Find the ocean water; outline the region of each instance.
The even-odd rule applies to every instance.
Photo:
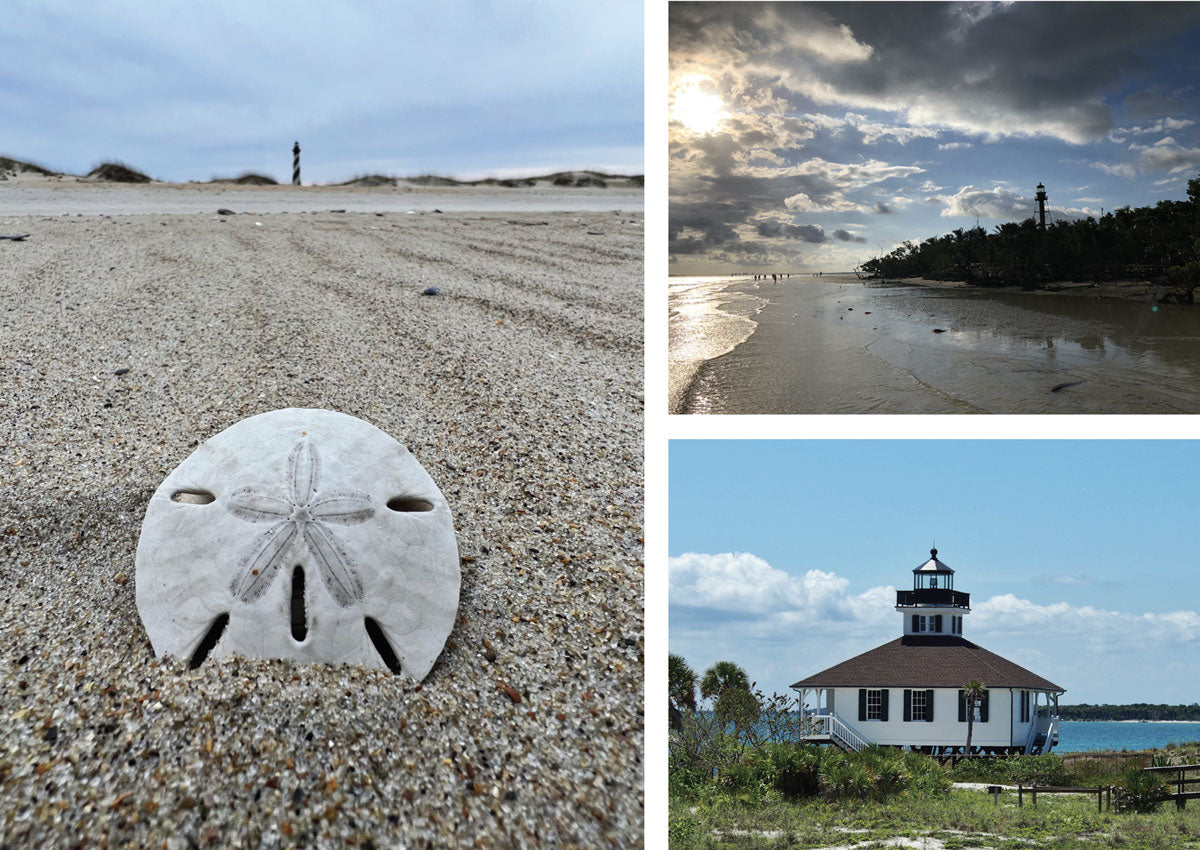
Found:
[[[673,413],[1193,413],[1200,412],[1200,307],[1066,295],[860,282],[853,275],[799,276],[780,282],[735,278],[670,278],[670,408]]]
[[[1059,744],[1054,750],[1058,753],[1115,750],[1139,750],[1163,747],[1169,743],[1179,743],[1200,741],[1200,723],[1158,722],[1060,721]]]

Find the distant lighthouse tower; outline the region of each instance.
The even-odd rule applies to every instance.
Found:
[[[1045,205],[1047,200],[1047,196],[1044,185],[1040,181],[1037,187],[1037,192],[1035,196],[1038,205],[1039,223],[1039,229],[1044,230],[1046,226]]]
[[[297,186],[301,185],[300,170],[300,147],[298,141],[296,141],[293,148],[293,176],[292,183]]]

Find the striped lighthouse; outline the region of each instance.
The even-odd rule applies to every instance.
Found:
[[[300,147],[298,141],[296,141],[293,148],[293,170],[292,183],[297,186],[301,185],[300,172]]]

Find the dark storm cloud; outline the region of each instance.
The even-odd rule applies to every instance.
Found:
[[[1192,87],[1177,91],[1167,91],[1160,86],[1132,93],[1124,98],[1122,105],[1131,117],[1139,119],[1148,118],[1159,118],[1181,113],[1195,113],[1197,106],[1196,88]]]
[[[1104,136],[1115,124],[1102,96],[1121,83],[1136,78],[1149,67],[1140,54],[1180,29],[1200,22],[1200,5],[1191,3],[966,3],[904,3],[852,4],[674,3],[671,12],[671,47],[677,62],[702,52],[722,57],[728,65],[751,60],[759,72],[764,64],[779,67],[782,84],[820,102],[904,112],[911,124],[938,124],[990,135],[1043,134],[1078,143]],[[823,36],[824,47],[808,34]]]
[[[868,241],[864,238],[856,235],[842,229],[833,231],[832,236],[836,239],[843,242],[864,243]]]
[[[894,210],[886,204],[882,202],[876,202],[873,207],[873,211],[878,214],[890,214],[894,213]]]
[[[774,220],[757,222],[756,232],[763,237],[793,239],[811,243],[820,243],[826,241],[825,233],[821,227],[813,225],[794,225]]]

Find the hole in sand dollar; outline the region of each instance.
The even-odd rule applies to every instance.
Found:
[[[396,655],[378,623],[372,617],[366,617],[364,621],[365,627],[372,642],[383,661],[390,671],[397,675],[401,674],[401,665]]]
[[[433,503],[425,499],[415,497],[397,496],[391,499],[387,502],[387,506],[390,510],[398,512],[425,512],[433,510]]]
[[[229,613],[225,612],[218,616],[213,622],[208,631],[197,647],[189,663],[190,669],[196,669],[203,663],[222,636],[229,621]]]
[[[296,566],[293,572],[291,599],[291,634],[296,641],[303,642],[307,635],[307,621],[304,597],[305,593],[305,580],[304,569],[300,566]]]
[[[170,497],[172,501],[183,504],[190,504],[201,505],[213,503],[216,497],[209,491],[198,489],[182,489],[174,492]]]

